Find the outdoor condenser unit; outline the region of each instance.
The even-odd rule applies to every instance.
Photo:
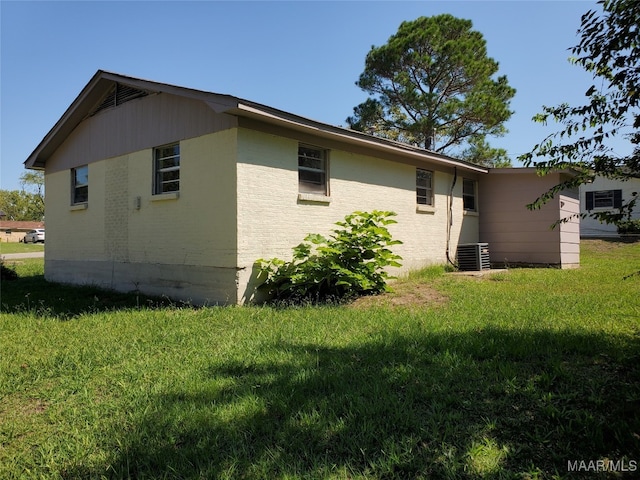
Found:
[[[457,259],[459,271],[473,271],[490,270],[490,261],[488,243],[474,243],[472,244],[460,244],[457,248]]]

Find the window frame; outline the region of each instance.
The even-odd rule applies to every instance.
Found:
[[[463,210],[467,212],[478,212],[477,197],[477,181],[472,179],[467,178],[463,178],[462,186],[462,190]],[[465,184],[471,184],[473,188],[473,193],[465,192]],[[468,199],[472,200],[473,204],[472,206],[468,206]]]
[[[329,150],[317,146],[300,143],[298,145],[298,193],[304,195],[308,195],[329,196]],[[317,182],[302,179],[301,172],[321,174],[321,181]],[[301,165],[301,158],[316,160],[320,160],[321,164],[321,168],[316,168],[306,165]],[[317,157],[313,156],[307,156],[303,157],[300,152],[304,149],[321,154]]]
[[[88,164],[87,164],[71,168],[71,205],[84,205],[88,204],[89,194],[89,175]],[[79,177],[86,179],[84,183],[80,182],[78,173],[83,171],[87,173]],[[78,191],[84,191],[84,194],[79,195]]]
[[[180,142],[174,142],[153,148],[153,195],[159,195],[176,194],[180,192],[181,153]],[[171,160],[172,159],[177,159],[177,165],[173,165],[162,167],[159,165],[161,161]],[[163,150],[167,150],[171,148],[174,148],[174,153],[171,155],[160,156]],[[177,178],[170,178],[166,181],[163,176],[172,174],[173,172],[177,172]],[[177,183],[177,189],[165,189],[164,186],[173,183]],[[177,147],[177,155],[175,152]]]
[[[427,206],[434,207],[434,173],[433,171],[421,168],[416,168],[416,201],[417,205],[422,205]],[[428,180],[428,186],[419,185],[419,174],[421,173],[427,174]],[[426,195],[420,195],[419,190],[424,190]],[[424,198],[424,202],[420,201]]]
[[[586,210],[590,211],[594,209],[601,210],[609,210],[619,208],[622,206],[622,189],[610,189],[608,190],[601,190],[585,192],[585,202]],[[603,201],[606,200],[606,203]]]

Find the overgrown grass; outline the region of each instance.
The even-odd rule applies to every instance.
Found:
[[[408,283],[427,282],[449,300],[443,303],[398,307],[375,305],[370,307],[228,308],[148,307],[131,296],[110,308],[88,308],[82,297],[105,293],[46,284],[38,275],[25,277],[29,263],[18,266],[23,279],[2,285],[3,314],[0,320],[0,478],[363,478],[467,478],[619,478],[617,473],[567,472],[568,461],[610,459],[628,467],[640,459],[640,277],[622,278],[640,267],[640,244],[612,245],[591,242],[584,245],[580,270],[524,269],[478,279],[447,276],[436,268],[410,277]],[[37,308],[24,302],[29,287],[31,300],[42,299]],[[56,292],[53,297],[41,296],[47,288]],[[639,471],[619,474],[635,479]]]

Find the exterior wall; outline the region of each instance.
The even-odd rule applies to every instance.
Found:
[[[46,171],[50,173],[67,170],[70,168],[151,148],[179,140],[198,137],[213,132],[226,130],[237,126],[237,119],[233,116],[217,114],[203,102],[163,93],[139,98],[100,112],[86,119],[80,123],[46,162]]]
[[[426,164],[420,167],[434,170],[435,206],[429,211],[417,212],[415,185],[415,165],[402,164],[359,153],[352,153],[336,144],[327,144],[325,140],[309,138],[299,139],[241,128],[239,132],[237,176],[238,180],[238,234],[239,300],[244,301],[253,299],[257,269],[253,266],[258,258],[274,258],[291,259],[292,249],[309,233],[329,234],[335,223],[354,211],[390,210],[397,213],[397,224],[389,226],[392,235],[404,244],[394,247],[394,251],[403,257],[403,268],[390,270],[395,276],[432,263],[446,263],[448,208],[448,196],[454,173],[442,171]],[[329,149],[329,197],[324,199],[298,196],[297,154],[299,141]],[[451,250],[454,256],[458,242],[478,242],[478,215],[463,215],[461,195],[462,182],[459,174],[454,190],[453,223],[451,238]]]
[[[624,182],[619,180],[610,179],[598,176],[589,184],[584,184],[580,186],[580,213],[586,214],[612,210],[599,208],[594,209],[590,212],[586,210],[586,193],[591,192],[607,190],[622,190],[622,203],[626,203],[633,198],[634,191],[640,193],[640,179],[632,179]],[[581,236],[586,237],[603,237],[618,236],[616,225],[610,224],[602,223],[595,219],[587,216],[581,220],[580,229]],[[632,214],[632,219],[640,219],[640,204],[637,204]]]
[[[47,232],[45,264],[45,275],[48,280],[68,283],[91,284],[123,291],[138,290],[146,294],[161,295],[198,303],[236,303],[235,155],[237,129],[232,129],[181,141],[180,194],[152,195],[153,173],[153,152],[151,148],[89,164],[89,200],[87,206],[70,206],[71,175],[69,170],[47,172],[45,176]]]
[[[482,213],[480,220],[480,242],[488,242],[491,262],[498,265],[521,264],[542,264],[557,265],[563,268],[571,268],[579,266],[579,219],[575,218],[551,230],[551,225],[563,218],[567,218],[579,212],[578,192],[564,192],[545,204],[541,209],[532,211],[527,209],[526,205],[532,202],[549,188],[562,180],[559,173],[538,177],[534,169],[493,169],[480,180],[480,206]]]

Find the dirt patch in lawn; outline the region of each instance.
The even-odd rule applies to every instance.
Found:
[[[581,244],[585,247],[594,252],[601,253],[607,253],[632,243],[640,242],[640,236],[631,236],[629,237],[618,237],[595,239],[582,239]]]
[[[439,292],[428,284],[411,282],[400,282],[390,285],[393,291],[377,295],[367,296],[358,298],[350,304],[351,308],[389,307],[394,308],[400,307],[405,308],[443,305],[448,301],[448,297]]]

